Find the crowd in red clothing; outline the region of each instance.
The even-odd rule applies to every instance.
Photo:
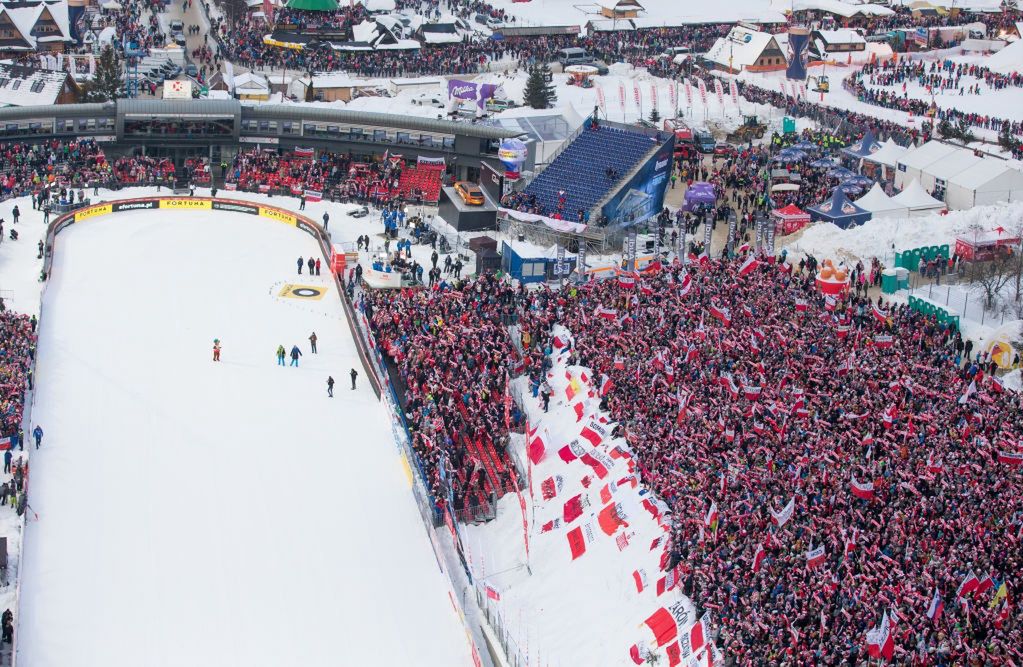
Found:
[[[50,140],[35,144],[17,142],[0,145],[4,171],[0,175],[0,197],[5,198],[27,195],[45,186],[68,187],[83,187],[96,183],[109,182],[111,171],[103,152],[93,140],[75,140],[69,141]]]
[[[0,437],[16,435],[21,431],[25,392],[32,387],[31,364],[35,353],[36,337],[35,333],[36,319],[6,310],[1,310],[0,315]]]
[[[500,403],[507,371],[524,367],[536,386],[542,384],[552,348],[552,326],[564,324],[576,337],[570,361],[590,368],[605,389],[601,404],[635,453],[646,481],[672,508],[675,528],[661,565],[678,573],[685,593],[714,616],[723,649],[734,665],[856,665],[867,659],[866,633],[887,613],[893,624],[894,661],[903,664],[1023,665],[1023,630],[1014,606],[1023,590],[1023,505],[1020,398],[989,375],[994,364],[953,329],[907,309],[852,296],[829,304],[816,292],[812,274],[763,262],[744,277],[739,275],[741,259],[682,268],[676,265],[638,278],[632,287],[614,280],[525,292],[490,276],[431,295],[418,290],[370,297],[373,325],[383,348],[395,360],[411,397],[407,412],[419,451],[430,462],[448,456],[455,470],[477,468],[458,443],[463,434],[503,431]],[[505,323],[517,314],[526,359],[518,362]],[[941,598],[944,612],[929,619],[927,610]],[[711,506],[719,519],[708,524]]]
[[[124,156],[116,160],[114,164],[114,174],[117,181],[123,184],[142,184],[174,181],[175,167],[171,160],[164,158],[155,158],[147,156]]]

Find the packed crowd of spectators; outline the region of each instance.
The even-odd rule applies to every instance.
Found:
[[[107,182],[111,175],[111,170],[101,149],[93,140],[84,139],[67,141],[51,140],[35,144],[16,142],[0,145],[3,162],[0,172],[0,197],[6,198],[25,195],[46,186],[69,187],[83,187],[90,184]]]
[[[175,175],[175,166],[171,160],[164,158],[157,158],[141,155],[135,156],[125,156],[117,159],[114,164],[114,176],[118,182],[129,185],[155,183],[168,183],[173,182]]]
[[[421,291],[373,296],[373,323],[382,346],[395,359],[416,401],[408,412],[423,458],[451,457],[454,467],[472,466],[453,434],[498,429],[504,371],[516,363],[501,322],[516,314],[527,356],[521,364],[537,386],[544,381],[555,323],[567,326],[576,336],[571,359],[612,382],[601,404],[634,451],[646,481],[674,511],[673,537],[661,564],[680,573],[682,590],[714,615],[725,652],[737,664],[852,664],[866,659],[866,634],[887,610],[893,618],[897,660],[907,664],[1021,664],[1023,629],[1010,606],[1023,590],[1017,575],[1023,567],[1020,469],[999,454],[1016,451],[1023,426],[1020,399],[989,376],[994,363],[954,329],[912,311],[855,296],[830,305],[816,292],[813,272],[762,264],[746,278],[737,276],[739,260],[692,267],[687,288],[680,266],[640,278],[641,290],[607,280],[559,290],[518,291],[491,277],[428,294]],[[936,591],[945,603],[942,617],[931,620],[926,615]],[[712,502],[721,517],[713,530],[705,521]],[[823,546],[823,560],[808,564],[807,553]],[[615,312],[615,318],[595,317],[596,309]]]
[[[35,352],[35,319],[4,309],[0,313],[0,437],[13,436],[16,442],[21,429],[25,392],[30,386],[30,368]]]

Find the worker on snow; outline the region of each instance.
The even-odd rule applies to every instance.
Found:
[[[327,392],[329,397],[333,397],[333,389],[335,381],[332,376],[328,376],[327,383]]]
[[[286,366],[285,360],[286,354],[286,350],[283,345],[279,345],[276,351],[276,354],[278,365],[282,366]]]
[[[356,381],[358,374],[356,370],[353,367],[350,372],[351,382],[351,389],[354,390],[356,389]]]
[[[301,276],[304,263],[304,259],[300,256],[297,261],[298,274]]]
[[[303,355],[297,345],[296,345],[292,347],[290,354],[291,358],[291,366],[297,367],[299,364],[299,357]]]

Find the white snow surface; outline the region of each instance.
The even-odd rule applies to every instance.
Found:
[[[23,567],[18,661],[22,667],[148,665],[471,665],[467,640],[420,518],[390,432],[390,418],[364,378],[337,294],[327,277],[295,276],[295,258],[318,254],[314,240],[302,232],[265,219],[230,213],[148,211],[115,214],[72,225],[57,237],[54,271],[43,297],[35,419],[47,430],[43,449],[33,453],[31,504],[41,518],[28,524]],[[277,297],[285,282],[329,286],[320,302]],[[273,355],[278,344],[298,344],[304,354],[299,368],[278,368]],[[212,339],[222,340],[223,362],[211,362]],[[359,389],[351,392],[348,371],[360,368]],[[307,338],[316,330],[320,354],[311,355]],[[336,379],[335,399],[325,395],[328,373]]]
[[[957,235],[972,235],[974,231],[989,232],[1000,226],[1007,230],[1017,229],[1023,213],[1023,203],[1017,203],[977,207],[967,210],[950,212],[946,215],[934,214],[914,218],[894,219],[872,219],[863,225],[843,230],[831,223],[819,222],[808,227],[785,245],[790,253],[815,255],[819,260],[827,258],[854,261],[861,259],[865,264],[875,257],[890,265],[894,264],[894,253],[924,246],[954,244]]]
[[[659,25],[677,25],[693,23],[723,23],[742,20],[755,21],[784,21],[783,14],[772,9],[772,0],[733,0],[715,5],[693,0],[640,0],[645,11],[640,14],[640,21],[647,21]],[[490,4],[518,18],[516,26],[531,25],[575,25],[584,26],[588,21],[605,19],[599,13],[599,3],[578,2],[574,0],[533,0],[529,2],[514,2],[510,0],[491,0]]]
[[[633,643],[648,648],[667,664],[664,648],[658,650],[645,620],[660,608],[679,604],[690,621],[678,630],[681,637],[696,622],[693,602],[676,587],[657,596],[657,581],[666,575],[658,569],[665,542],[650,548],[659,536],[666,540],[671,518],[664,503],[655,500],[662,514],[657,520],[642,504],[643,499],[654,499],[637,469],[632,471],[628,459],[611,454],[614,448],[630,449],[624,438],[607,438],[593,449],[587,440],[579,440],[587,450],[602,452],[602,461],[610,457],[607,476],[601,480],[580,458],[567,463],[557,453],[595,419],[607,418],[598,409],[599,399],[595,395],[600,383],[587,368],[567,365],[567,354],[555,353],[548,381],[554,390],[548,414],[542,411],[538,399],[531,396],[526,378],[515,379],[512,390],[536,431],[546,442],[546,456],[532,468],[532,495],[528,486],[523,490],[530,541],[528,567],[524,543],[523,517],[515,494],[505,495],[499,502],[497,519],[486,524],[462,526],[463,543],[469,552],[469,565],[476,580],[494,589],[501,599],[486,601],[497,621],[510,634],[511,656],[517,655],[521,664],[567,667],[578,665],[633,665],[628,652]],[[618,505],[627,522],[610,536],[599,526],[598,515],[610,503]],[[578,527],[593,537],[579,557],[573,560],[567,534]],[[577,495],[582,497],[582,515],[565,523],[565,503]],[[525,439],[517,435],[512,442],[513,456],[525,463]],[[556,481],[557,495],[546,501],[541,487],[546,479]],[[578,384],[579,392],[571,401],[566,394],[568,372]],[[638,592],[633,572],[642,571],[647,584]],[[585,416],[577,422],[573,405],[583,400]],[[560,324],[554,331],[564,341],[572,335]],[[543,533],[544,523],[558,520],[559,525]]]

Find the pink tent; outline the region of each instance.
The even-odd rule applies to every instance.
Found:
[[[775,233],[781,235],[789,235],[801,229],[810,222],[810,215],[793,204],[790,204],[782,208],[773,210],[771,214],[775,224]]]

